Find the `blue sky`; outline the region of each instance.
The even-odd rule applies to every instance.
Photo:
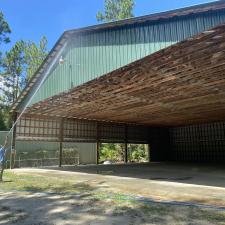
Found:
[[[60,36],[65,30],[82,27],[95,24],[97,23],[95,15],[96,16],[97,11],[102,10],[104,6],[104,0],[32,0],[0,0],[0,9],[4,14],[12,30],[11,39],[11,44],[3,47],[3,51],[9,49],[12,44],[21,39],[27,40],[31,40],[38,42],[43,35],[45,35],[49,42],[48,47],[50,50]],[[159,12],[208,2],[214,2],[209,0],[160,0],[136,0],[136,5],[134,10],[135,16],[139,16]]]

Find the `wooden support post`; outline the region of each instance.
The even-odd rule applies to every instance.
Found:
[[[59,138],[60,145],[59,146],[59,167],[62,167],[62,157],[63,151],[62,153],[63,149],[63,117],[60,122]]]
[[[128,145],[129,144],[125,143],[125,153],[124,162],[127,163],[128,161]]]
[[[150,147],[150,143],[147,144],[148,152],[148,162],[151,162],[151,158],[150,149],[151,151]]]
[[[96,165],[100,164],[99,163],[99,152],[100,144],[97,140],[96,147]]]
[[[99,163],[99,150],[100,146],[99,137],[99,124],[97,121],[97,128],[96,126],[97,130],[96,133],[97,131],[96,144],[96,165],[100,164]]]
[[[128,161],[128,142],[127,144],[128,140],[127,127],[127,125],[125,125],[125,147],[124,158],[124,162],[127,163]]]
[[[151,162],[151,144],[150,146],[151,140],[151,129],[149,126],[148,131],[148,145],[147,143],[148,151],[148,162]]]
[[[62,167],[62,142],[60,142],[59,151],[59,167]]]
[[[10,169],[13,169],[15,167],[16,153],[16,125],[15,125],[12,132],[12,140],[11,145],[10,160]],[[14,113],[13,116],[13,123],[15,123],[17,119],[17,113]]]

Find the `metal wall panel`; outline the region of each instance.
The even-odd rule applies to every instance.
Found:
[[[170,128],[170,142],[171,148],[170,155],[170,159],[178,161],[192,161],[215,162],[225,162],[225,122],[216,122],[218,123],[213,123],[197,125],[188,126],[175,128]]]
[[[79,160],[80,164],[95,164],[96,162],[96,143],[65,143],[67,142],[63,143],[63,148],[72,148],[76,149],[79,154]]]
[[[24,152],[28,152],[34,155],[33,156],[32,158],[35,158],[37,152],[41,150],[44,150],[49,152],[51,157],[55,157],[55,152],[59,150],[59,144],[58,142],[54,142],[34,141],[16,141],[17,158],[18,156],[19,158],[20,153]],[[63,148],[75,148],[78,153],[80,158],[79,160],[81,164],[95,164],[96,160],[96,144],[94,143],[63,143]],[[6,131],[4,132],[0,131],[0,143],[3,143],[4,139],[8,132]],[[8,150],[7,158],[9,159],[9,152]],[[9,143],[11,143],[11,136],[9,139]]]
[[[151,22],[135,25],[128,25],[123,27],[85,33],[77,34],[70,39],[67,47],[62,54],[65,60],[63,65],[56,64],[47,79],[33,99],[31,104],[35,103],[46,98],[74,87],[100,76],[157,51],[199,33],[225,22],[225,10],[219,10],[190,16],[186,16],[163,20],[156,22]],[[24,105],[27,100],[26,98],[21,107]]]

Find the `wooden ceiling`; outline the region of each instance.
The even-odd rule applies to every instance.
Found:
[[[74,118],[81,118],[86,119],[145,124],[155,126],[176,126],[190,124],[216,121],[225,120],[225,25],[220,26],[148,56],[144,58],[96,79],[63,93],[57,95],[40,102],[28,108],[27,113]]]

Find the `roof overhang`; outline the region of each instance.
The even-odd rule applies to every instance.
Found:
[[[11,112],[16,111],[18,107],[26,97],[30,98],[28,95],[32,88],[35,88],[35,84],[42,79],[43,75],[48,69],[55,57],[62,48],[62,47],[71,36],[71,35],[75,35],[80,33],[89,32],[94,32],[103,30],[107,29],[111,29],[123,26],[128,26],[134,24],[138,24],[148,22],[153,22],[170,19],[176,17],[188,16],[190,15],[225,9],[225,0],[222,0],[214,2],[187,7],[179,9],[172,10],[165,12],[157,13],[149,15],[131,18],[117,21],[90,26],[82,28],[65,31],[56,43],[44,61],[36,72],[33,76],[28,84],[24,89],[16,101],[11,108]]]
[[[27,113],[72,118],[80,118],[94,120],[114,121],[118,122],[133,123],[162,126],[176,126],[188,124],[217,121],[225,119],[225,25],[222,25],[155,53],[119,69],[65,92],[52,97],[33,105],[27,109]]]

